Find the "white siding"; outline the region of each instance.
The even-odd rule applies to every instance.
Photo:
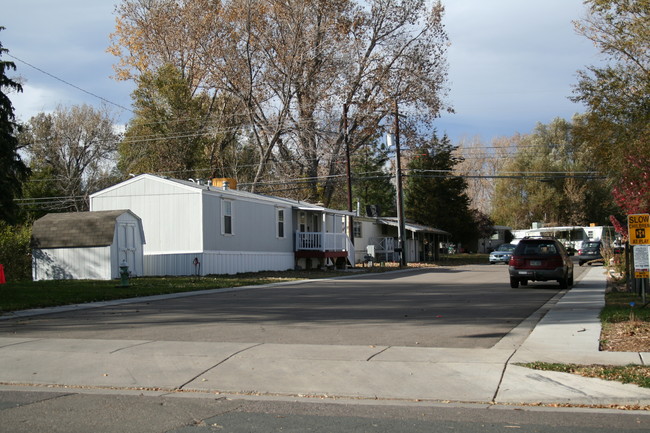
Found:
[[[379,238],[388,236],[382,234],[382,226],[374,221],[369,221],[358,217],[353,220],[356,222],[361,222],[362,226],[362,238],[354,238],[355,252],[355,259],[357,263],[362,262],[366,253],[368,244],[370,246],[370,239],[375,238]]]
[[[179,275],[192,275],[233,274],[245,272],[254,272],[270,270],[284,271],[294,268],[294,253],[235,251],[211,251],[203,253],[187,253],[151,255],[145,255],[144,259],[145,275],[150,276]],[[196,258],[201,266],[193,265]]]
[[[61,279],[84,279],[107,280],[111,279],[111,247],[70,248],[33,249],[33,279],[36,281],[40,280]]]
[[[202,250],[202,211],[201,190],[159,179],[143,177],[131,182],[126,182],[92,197],[91,206],[92,211],[123,209],[129,209],[141,218],[146,241],[144,248],[145,254],[150,253],[189,251]]]

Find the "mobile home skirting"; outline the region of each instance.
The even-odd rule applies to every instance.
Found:
[[[262,252],[240,251],[208,251],[193,253],[170,253],[144,254],[144,275],[149,276],[171,276],[194,275],[234,274],[246,272],[273,271],[281,271],[294,269],[295,265],[294,252]]]

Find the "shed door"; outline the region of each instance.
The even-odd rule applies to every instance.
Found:
[[[135,224],[121,223],[118,229],[118,242],[119,260],[118,267],[124,260],[128,265],[130,273],[135,273],[135,254],[136,250],[135,229]]]

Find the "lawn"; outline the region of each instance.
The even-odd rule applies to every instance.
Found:
[[[0,286],[0,313],[26,309],[39,308],[146,296],[254,285],[260,285],[288,281],[337,276],[345,273],[336,271],[323,272],[319,271],[308,272],[288,271],[286,272],[267,272],[199,277],[147,277],[131,279],[128,287],[121,287],[119,281],[113,280],[108,281],[86,280],[26,281],[8,283]]]
[[[650,368],[646,366],[632,365],[623,366],[593,365],[559,364],[537,362],[533,363],[523,365],[534,369],[570,373],[580,375],[586,377],[598,378],[626,383],[634,384],[646,388],[650,388]]]
[[[627,321],[637,321],[650,322],[650,307],[644,306],[641,302],[641,297],[634,293],[626,292],[612,291],[606,294],[606,305],[599,315],[603,323],[617,323]]]

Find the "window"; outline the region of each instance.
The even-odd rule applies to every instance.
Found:
[[[280,238],[284,238],[285,236],[285,210],[283,209],[277,209],[276,215],[277,227],[277,237]]]
[[[233,234],[233,216],[232,201],[228,200],[222,200],[222,234],[231,235]]]
[[[362,236],[362,223],[359,221],[354,221],[353,224],[353,237],[356,238],[361,238]]]

